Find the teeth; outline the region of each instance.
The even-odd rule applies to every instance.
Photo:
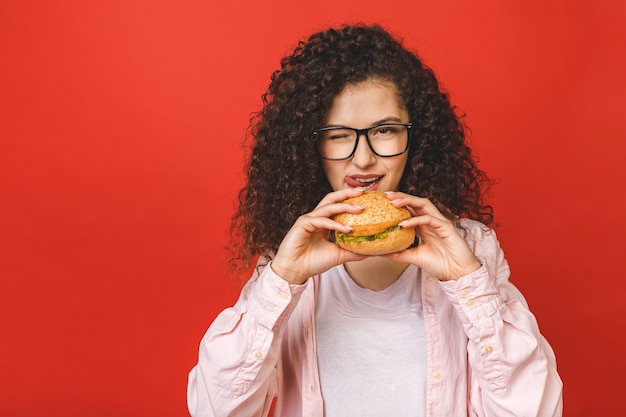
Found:
[[[370,188],[377,182],[380,180],[380,177],[374,177],[370,178],[355,178],[355,181],[364,184],[363,186],[359,187],[353,187],[357,190],[361,191],[365,191]]]
[[[370,184],[375,182],[379,180],[380,177],[375,177],[371,178],[360,178],[354,179],[357,181],[363,183],[368,183]]]

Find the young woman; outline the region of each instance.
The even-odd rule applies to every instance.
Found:
[[[509,282],[509,268],[491,226],[493,214],[483,197],[490,182],[476,165],[465,139],[465,130],[431,70],[386,31],[377,26],[356,25],[316,33],[281,61],[281,69],[274,73],[262,109],[252,123],[253,146],[247,172],[248,176],[233,223],[234,257],[244,270],[258,258],[254,276],[248,281],[237,304],[218,315],[201,342],[198,364],[189,373],[188,404],[192,416],[266,416],[272,408],[274,416],[297,417],[391,416],[396,417],[439,416],[561,416],[561,387],[553,352],[541,333],[521,293]],[[407,207],[414,216],[400,225],[417,229],[418,243],[411,248],[394,254],[366,257],[341,249],[328,238],[331,231],[351,232],[349,228],[331,220],[336,213],[359,213],[363,208],[342,202],[367,190],[382,190],[396,207]],[[382,141],[379,134],[392,131],[394,135]]]

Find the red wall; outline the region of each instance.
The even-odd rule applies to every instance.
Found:
[[[500,237],[513,270],[512,280],[522,289],[555,351],[565,386],[565,416],[618,415],[622,412],[625,337],[623,185],[625,181],[626,139],[624,124],[626,11],[620,0],[507,2],[478,0],[375,2],[370,0],[322,1],[295,7],[292,1],[84,1],[28,2],[5,0],[0,6],[0,326],[0,414],[14,416],[185,416],[186,374],[195,362],[199,340],[216,313],[236,300],[237,288],[224,274],[226,228],[241,177],[240,140],[245,133],[249,114],[259,108],[261,95],[278,60],[309,32],[342,21],[377,21],[403,35],[437,71],[456,104],[466,111],[483,168],[500,181],[493,195]]]

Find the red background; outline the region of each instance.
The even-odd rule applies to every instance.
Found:
[[[500,181],[493,194],[499,236],[513,270],[512,281],[521,288],[555,350],[564,384],[565,416],[622,416],[626,314],[624,299],[625,224],[622,201],[626,147],[624,128],[626,9],[621,0],[508,2],[477,0],[412,1],[324,0],[297,5],[292,1],[82,1],[2,1],[0,9],[0,414],[10,416],[185,416],[186,375],[195,362],[199,339],[218,312],[234,302],[239,289],[225,276],[224,261],[228,221],[242,177],[240,140],[280,57],[291,51],[297,40],[324,26],[349,21],[379,22],[403,36],[437,72],[456,104],[465,110],[482,167]]]

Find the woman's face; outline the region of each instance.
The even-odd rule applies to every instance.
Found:
[[[382,123],[409,123],[409,114],[398,94],[395,85],[391,82],[375,79],[349,85],[334,98],[328,114],[325,127],[338,126],[349,127],[361,129]],[[353,156],[349,159],[336,161],[322,159],[322,163],[325,174],[333,190],[356,188],[367,190],[394,191],[398,188],[408,157],[407,151],[401,155],[392,157],[380,157],[375,155],[370,148],[363,134],[358,141],[358,145]]]

